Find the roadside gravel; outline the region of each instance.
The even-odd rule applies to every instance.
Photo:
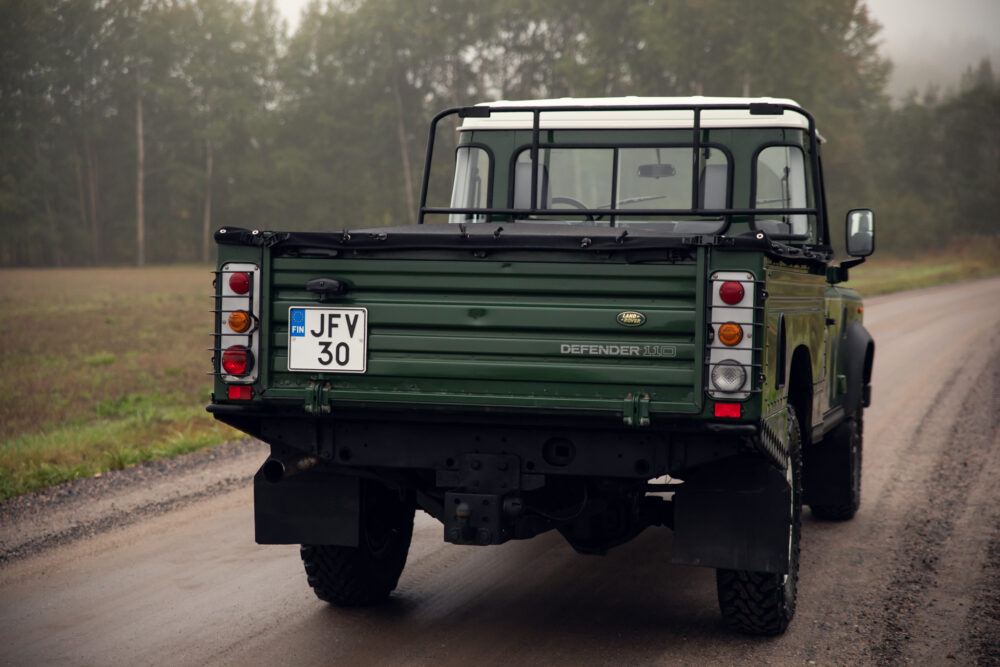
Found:
[[[250,479],[268,452],[267,445],[255,440],[244,439],[173,458],[147,462],[121,470],[104,473],[12,498],[0,504],[0,565],[85,537],[128,525],[222,493],[237,487],[249,485]]]

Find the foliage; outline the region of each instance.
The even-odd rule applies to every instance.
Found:
[[[906,251],[938,245],[944,237],[988,233],[989,212],[998,206],[997,157],[1000,87],[988,63],[970,70],[957,94],[946,97],[926,95],[891,109],[883,92],[889,66],[877,51],[878,28],[861,0],[780,0],[766,4],[734,0],[625,0],[619,3],[576,0],[313,0],[295,32],[287,36],[271,0],[0,0],[0,260],[0,266],[60,266],[208,260],[211,230],[223,225],[316,230],[412,222],[419,188],[427,120],[442,108],[501,98],[624,95],[766,95],[795,98],[815,114],[827,139],[824,161],[834,222],[852,205],[869,205],[880,212],[880,247]]]
[[[941,246],[952,236],[965,238],[997,234],[995,219],[1000,204],[1000,83],[987,60],[968,70],[957,93],[942,99],[932,90],[920,98],[914,92],[899,109],[871,124],[869,141],[880,149],[872,152],[873,186],[879,194],[881,213],[879,243],[900,253]]]

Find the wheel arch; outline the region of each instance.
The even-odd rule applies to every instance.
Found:
[[[847,328],[845,335],[847,389],[844,400],[844,409],[845,415],[853,415],[859,407],[869,407],[871,398],[870,389],[874,355],[874,342],[870,334],[859,321],[855,320]]]
[[[811,432],[812,424],[813,389],[812,372],[812,364],[810,352],[806,345],[799,345],[792,353],[788,372],[787,393],[787,399],[790,407],[795,410],[802,433],[807,434]],[[810,441],[803,434],[803,443]]]

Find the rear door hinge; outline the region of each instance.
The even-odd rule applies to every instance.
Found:
[[[312,414],[327,414],[331,413],[331,408],[327,392],[331,386],[329,382],[315,381],[309,384],[308,391],[305,398],[305,412]]]
[[[636,392],[628,394],[623,401],[623,421],[626,426],[636,426],[643,427],[650,425],[650,415],[649,411],[650,397],[648,393]]]

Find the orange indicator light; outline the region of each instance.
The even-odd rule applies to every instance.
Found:
[[[743,328],[738,324],[730,322],[720,326],[718,332],[718,339],[724,344],[728,346],[734,346],[740,343],[743,338]]]
[[[235,311],[230,314],[228,318],[228,325],[234,332],[242,333],[250,329],[252,324],[252,319],[248,312],[242,311]]]

